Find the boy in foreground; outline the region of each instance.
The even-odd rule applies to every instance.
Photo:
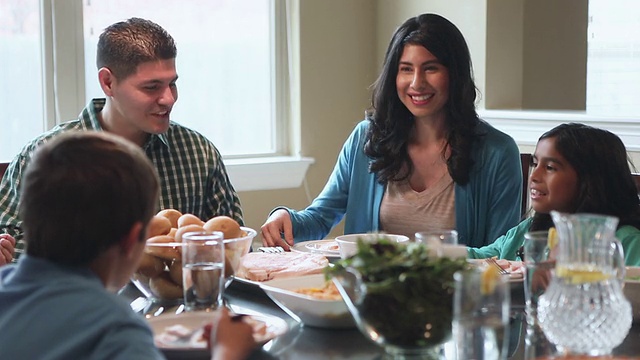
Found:
[[[0,353],[3,358],[49,359],[163,359],[163,355],[154,345],[152,332],[142,317],[132,311],[128,304],[114,293],[126,284],[138,265],[145,246],[148,223],[155,212],[158,200],[159,184],[155,169],[140,147],[120,137],[103,132],[84,131],[63,134],[39,147],[24,174],[19,212],[27,245],[26,253],[17,264],[0,267]],[[215,359],[243,359],[255,348],[250,326],[241,322],[231,322],[226,311],[222,311],[213,343]]]

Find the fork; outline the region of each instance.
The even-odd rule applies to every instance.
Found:
[[[486,257],[485,262],[491,266],[495,266],[498,270],[501,275],[509,275],[510,273],[509,271],[503,268],[498,264],[494,258],[487,258]]]
[[[265,253],[284,253],[285,251],[283,247],[279,246],[274,246],[276,247],[260,247],[256,250],[258,250]]]

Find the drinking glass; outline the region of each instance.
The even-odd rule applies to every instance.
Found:
[[[222,294],[224,286],[225,249],[223,239],[223,232],[191,232],[183,235],[182,262],[185,310],[189,311],[200,310],[210,311],[216,309],[222,305]]]
[[[455,347],[456,359],[461,360],[475,359],[482,360],[502,360],[507,358],[509,333],[510,289],[508,276],[496,276],[489,280],[485,278],[483,269],[475,268],[469,270],[459,271],[454,274],[455,284],[453,322],[453,336]]]
[[[549,341],[542,330],[539,324],[537,310],[539,297],[544,293],[551,279],[551,271],[555,265],[555,261],[549,257],[551,249],[548,246],[548,231],[534,231],[525,234],[524,251],[524,260],[525,269],[524,288],[526,308],[527,329],[525,340],[525,360],[535,359],[541,356],[552,356],[558,353],[554,344]]]
[[[415,241],[423,243],[430,249],[430,253],[439,257],[447,257],[454,258],[467,256],[467,250],[465,245],[458,245],[458,234],[456,230],[435,230],[431,231],[415,232]]]

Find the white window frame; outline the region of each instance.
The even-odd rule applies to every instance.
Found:
[[[629,117],[613,118],[587,115],[583,112],[573,111],[556,111],[508,110],[495,110],[479,109],[478,113],[480,117],[502,131],[510,135],[519,145],[535,146],[540,136],[554,127],[563,123],[572,122],[577,122],[600,128],[606,129],[618,135],[625,145],[627,151],[640,151],[640,119]]]
[[[297,57],[292,55],[298,51],[297,43],[292,39],[296,38],[298,10],[294,3],[287,0],[273,0],[273,16],[285,21],[279,21],[271,36],[278,39],[272,55],[276,61],[274,110],[277,119],[276,132],[277,153],[272,156],[223,158],[231,181],[237,191],[249,191],[294,188],[301,187],[307,171],[314,159],[300,156],[300,116],[298,96],[298,73]],[[85,95],[82,0],[41,0],[43,55],[45,128],[49,129],[62,122],[76,118],[86,104]]]

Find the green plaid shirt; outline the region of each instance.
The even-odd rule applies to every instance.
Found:
[[[243,216],[239,199],[229,179],[220,154],[213,144],[204,136],[172,121],[166,134],[152,135],[142,148],[157,170],[159,176],[161,192],[159,202],[160,209],[172,208],[184,213],[191,213],[205,220],[218,215],[226,215],[243,224]],[[83,131],[88,130],[103,131],[96,115],[104,108],[105,99],[93,99],[89,105],[83,110],[78,119],[61,124],[28,143],[10,164],[0,184],[0,229],[14,236],[19,243],[17,248],[23,248],[21,222],[18,217],[18,206],[20,198],[22,175],[35,149],[58,134],[68,131]]]

